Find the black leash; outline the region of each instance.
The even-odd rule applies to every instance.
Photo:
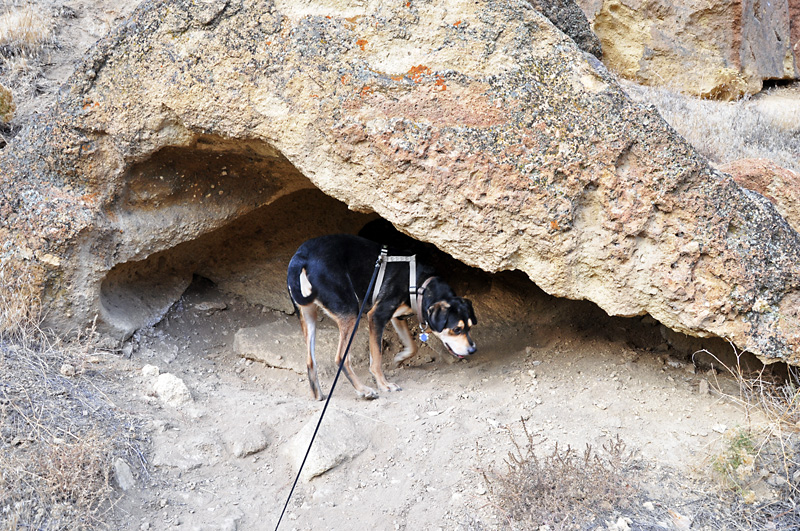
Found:
[[[354,337],[357,331],[366,303],[369,299],[370,292],[373,290],[379,268],[386,255],[386,247],[384,246],[375,264],[375,268],[366,293],[363,299],[355,324],[353,331],[350,337],[327,398],[308,447],[293,484],[276,526],[275,531],[277,531],[290,501],[310,452],[324,416],[327,409],[351,346]]]

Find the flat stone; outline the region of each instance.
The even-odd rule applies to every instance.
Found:
[[[308,481],[338,466],[351,460],[363,452],[369,446],[369,432],[365,423],[356,421],[355,416],[337,409],[328,409],[319,430],[302,472],[301,479]],[[306,424],[286,445],[283,450],[292,463],[295,473],[299,469],[318,421],[318,416],[314,416]]]

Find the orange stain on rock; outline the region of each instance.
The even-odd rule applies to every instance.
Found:
[[[363,51],[365,50],[365,46],[368,44],[368,41],[364,39],[358,39],[356,42],[356,43],[361,49]]]
[[[431,72],[430,68],[424,65],[413,66],[408,72],[408,76],[416,83],[419,83],[423,75],[427,75]]]

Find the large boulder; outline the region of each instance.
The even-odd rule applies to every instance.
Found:
[[[602,65],[522,0],[453,1],[444,3],[264,0],[165,1],[145,4],[111,36],[99,42],[62,91],[59,108],[26,129],[1,155],[0,232],[3,268],[29,269],[44,279],[42,295],[50,323],[62,329],[80,326],[98,315],[98,326],[121,337],[158,316],[170,299],[168,287],[182,286],[193,273],[243,253],[253,241],[290,253],[278,238],[285,232],[302,233],[310,215],[317,231],[343,230],[308,194],[316,188],[361,212],[376,213],[418,239],[430,242],[463,262],[490,272],[519,269],[551,295],[593,301],[611,315],[650,315],[672,329],[697,336],[721,336],[765,358],[800,362],[800,240],[765,197],[743,189],[697,154],[653,110],[631,102]]]
[[[704,0],[579,0],[603,46],[605,64],[625,77],[647,85],[664,86],[702,97],[724,99],[734,99],[760,91],[764,80],[790,80],[799,78],[798,61],[800,49],[796,46],[800,23],[797,13],[800,3],[796,0],[777,0],[769,3],[752,0],[727,0],[720,2]]]

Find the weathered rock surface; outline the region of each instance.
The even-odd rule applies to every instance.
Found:
[[[247,421],[235,431],[231,430],[226,431],[221,434],[222,442],[230,453],[237,458],[243,458],[255,454],[264,450],[269,444],[272,439],[270,427],[265,423],[254,423]]]
[[[732,175],[735,181],[745,188],[755,191],[768,198],[775,206],[778,211],[795,230],[800,232],[800,175],[791,170],[782,168],[770,160],[764,159],[743,159],[720,166],[721,170]]]
[[[664,86],[707,98],[733,99],[760,91],[763,80],[784,79],[797,79],[800,75],[798,68],[797,27],[800,23],[797,13],[797,0],[779,0],[772,2],[761,2],[750,0],[728,0],[721,2],[697,0],[579,0],[603,46],[605,64],[628,78],[644,84]]]
[[[178,407],[186,404],[192,401],[192,396],[187,386],[181,379],[170,373],[165,373],[157,376],[152,384],[155,395],[165,404],[174,407]]]
[[[789,15],[790,21],[790,39],[791,37],[790,45],[793,51],[794,51],[796,63],[799,62],[798,58],[798,54],[800,54],[800,0],[788,0]]]
[[[226,0],[196,4],[175,0],[143,5],[129,22],[95,48],[64,89],[59,109],[31,125],[0,156],[0,243],[6,267],[31,268],[41,276],[51,323],[63,329],[80,326],[97,314],[104,330],[123,335],[154,317],[145,304],[125,305],[126,291],[151,297],[157,310],[164,290],[146,290],[147,285],[179,285],[208,263],[242,251],[240,238],[218,237],[208,253],[195,243],[247,218],[238,235],[274,205],[314,186],[358,211],[377,213],[414,237],[430,242],[462,261],[490,272],[519,268],[551,295],[592,300],[612,315],[650,315],[672,329],[694,335],[723,337],[764,357],[800,362],[800,248],[797,235],[767,200],[710,167],[653,111],[631,102],[603,67],[526,3],[511,0],[388,5],[382,2]],[[268,243],[309,209],[308,203],[287,201],[298,210],[250,235]],[[321,230],[337,231],[344,225],[326,224],[327,209],[312,209]]]
[[[528,0],[532,7],[544,15],[558,28],[570,37],[583,50],[598,58],[602,58],[602,50],[600,40],[591,30],[587,17],[578,4],[573,0]]]
[[[236,354],[242,357],[262,362],[269,366],[277,368],[288,369],[300,374],[307,374],[305,359],[292,355],[302,351],[304,343],[298,322],[291,323],[287,321],[278,321],[254,327],[240,329],[235,335],[233,349]],[[336,352],[336,343],[330,346],[331,341],[323,341],[323,334],[317,334],[318,347],[320,351]],[[321,343],[327,343],[324,348]]]

